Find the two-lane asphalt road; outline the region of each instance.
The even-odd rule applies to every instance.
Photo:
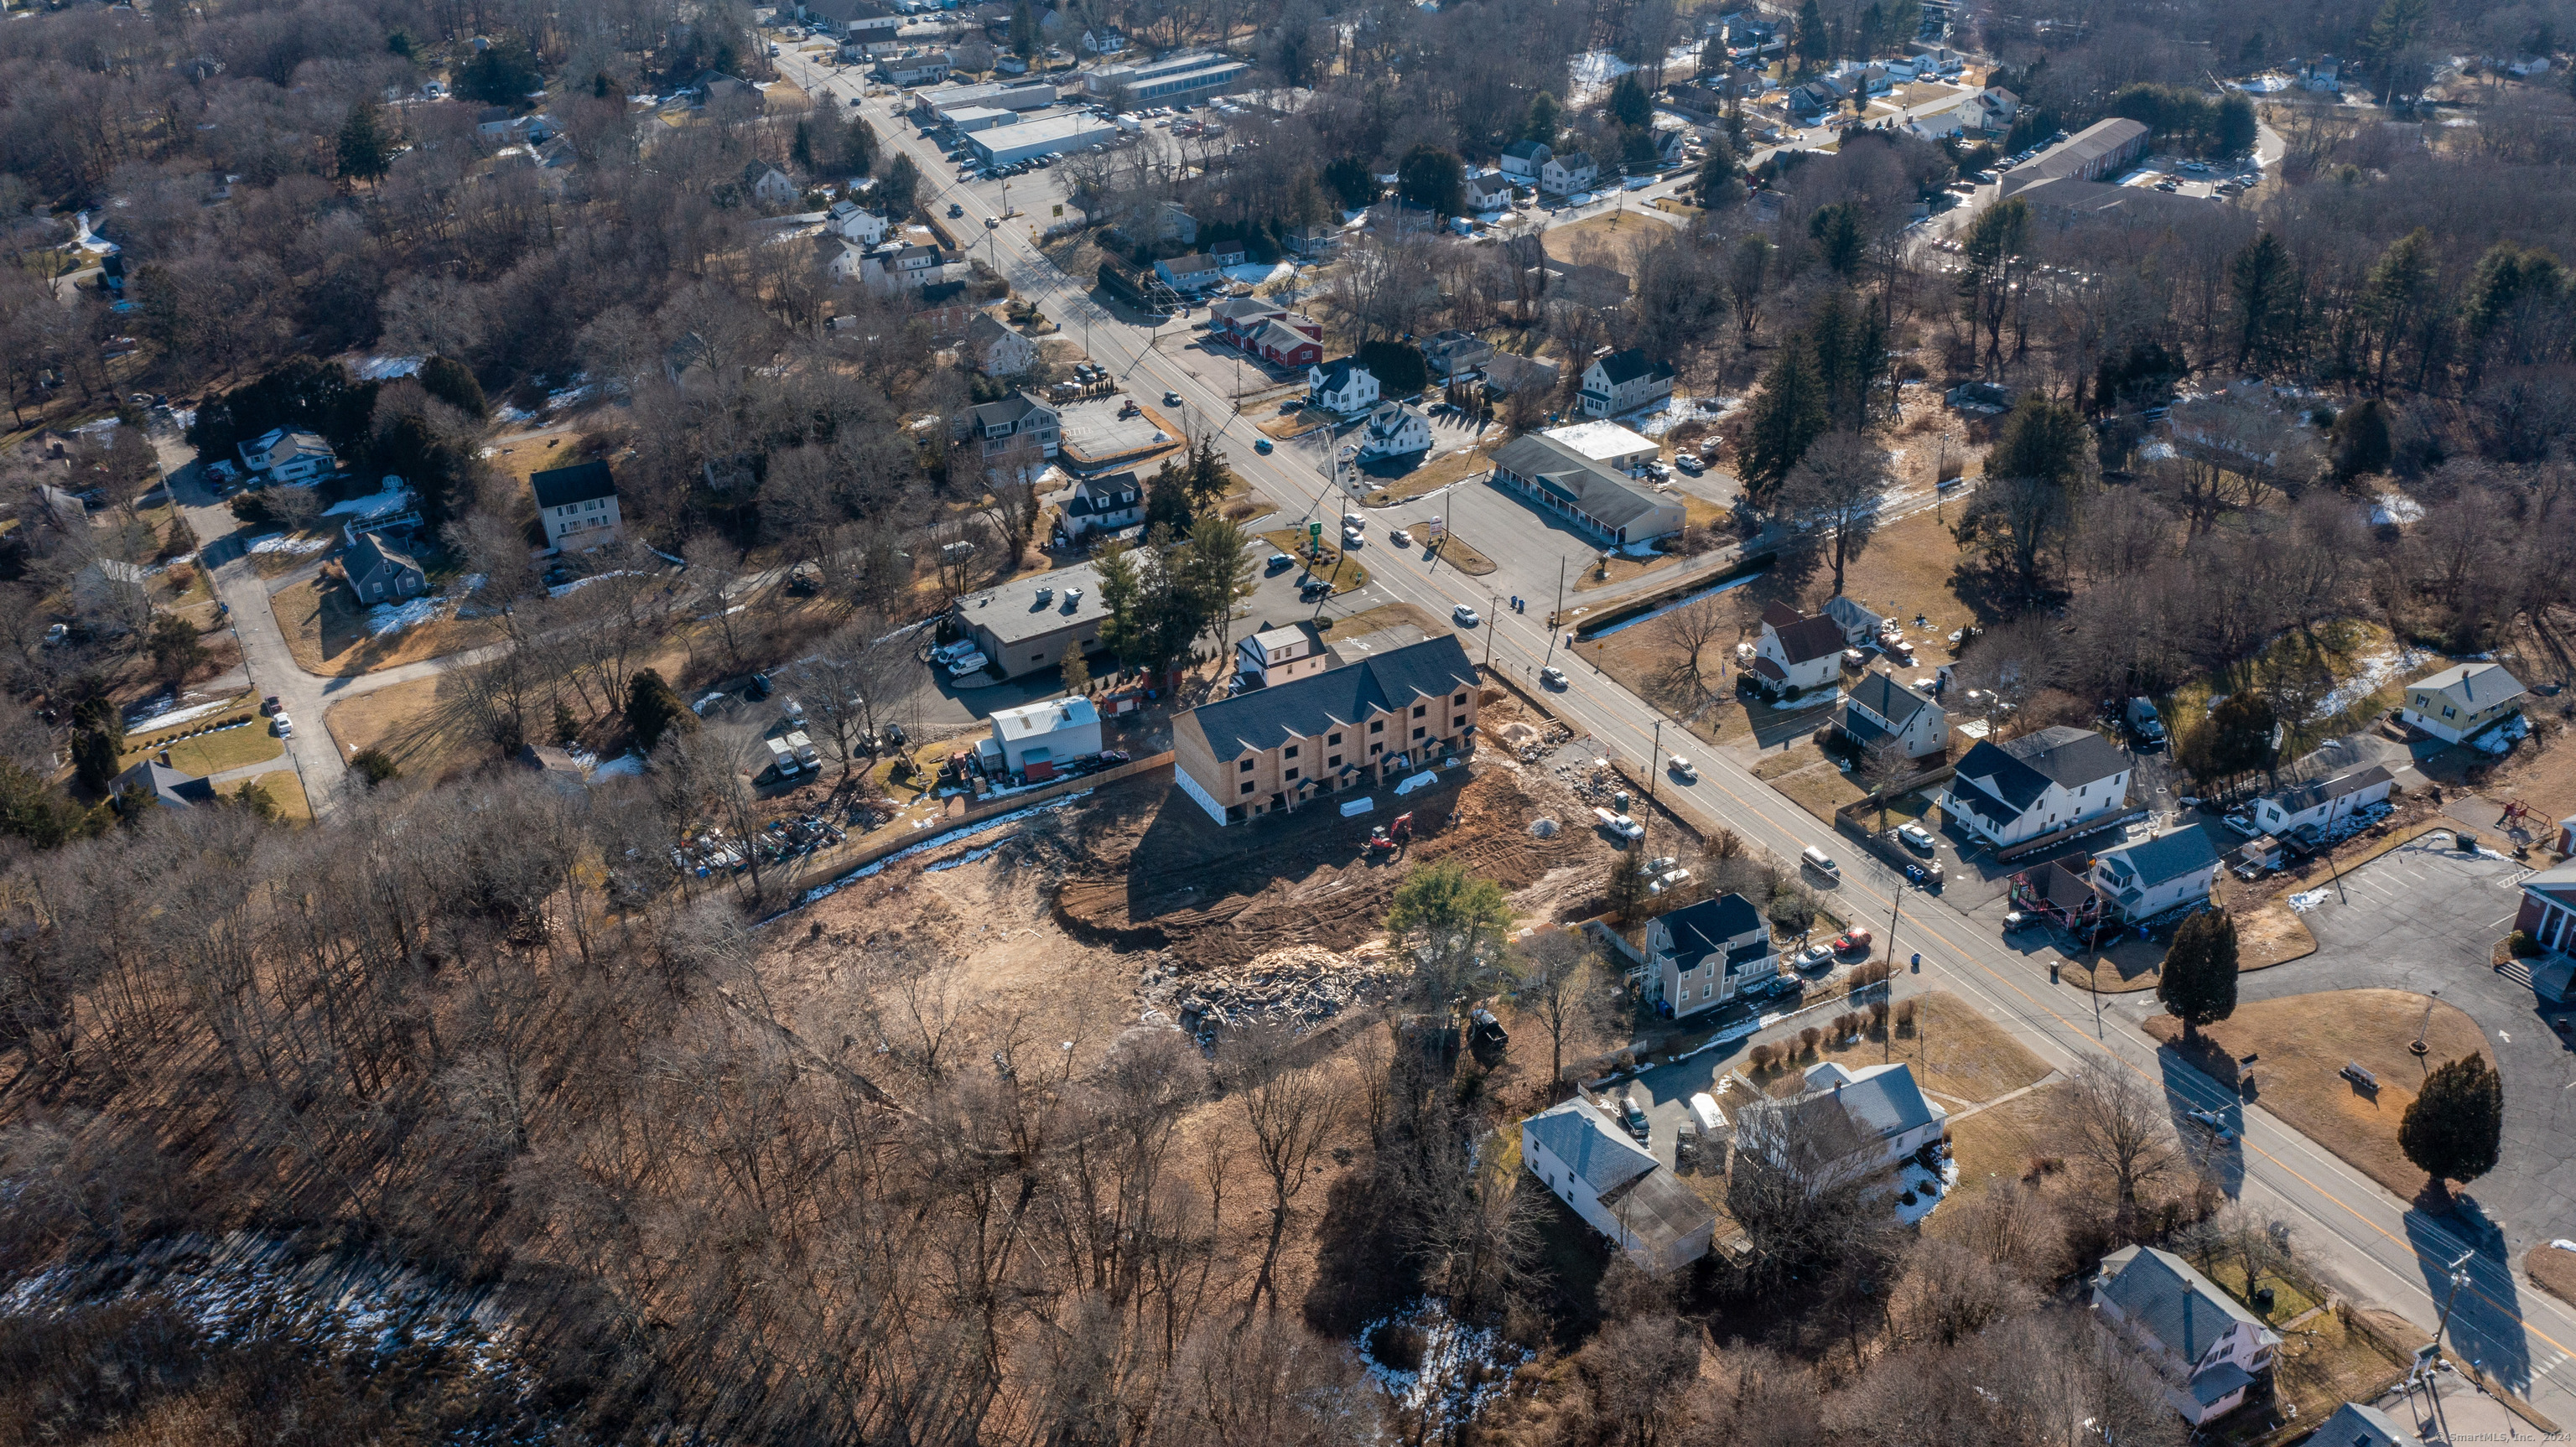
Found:
[[[1947,983],[2055,1068],[2071,1070],[2087,1059],[2107,1058],[2165,1094],[2175,1111],[2213,1108],[2242,1121],[2240,1195],[2252,1208],[2296,1223],[2304,1250],[2366,1302],[2385,1305],[2429,1330],[2441,1316],[2449,1261],[2468,1248],[2478,1250],[2450,1328],[2460,1356],[2480,1359],[2560,1421],[2576,1421],[2576,1372],[2567,1359],[2576,1338],[2576,1312],[2532,1289],[2516,1289],[2516,1251],[2530,1240],[2528,1223],[2508,1223],[2484,1235],[2427,1217],[2263,1111],[2245,1111],[2218,1085],[2166,1056],[2131,1023],[2108,1019],[2097,1028],[2083,995],[2048,983],[2046,957],[2015,950],[1940,897],[1919,893],[1720,752],[1690,745],[1681,726],[1573,656],[1536,599],[1530,613],[1496,612],[1478,580],[1387,550],[1367,559],[1380,591],[1444,619],[1462,602],[1488,614],[1481,629],[1461,630],[1472,655],[1518,673],[1552,657],[1572,675],[1568,689],[1549,695],[1551,707],[1645,777],[1663,767],[1657,738],[1689,748],[1701,770],[1697,783],[1659,782],[1659,799],[1701,828],[1724,827],[1786,859],[1812,844],[1853,861],[1837,890],[1838,912],[1879,925],[1904,898],[1903,918],[1886,943],[1892,959],[1922,953],[1927,975]],[[1293,446],[1258,454],[1253,426],[1224,390],[1154,344],[1155,329],[1128,322],[1090,299],[1088,281],[1069,278],[1036,251],[1026,231],[1005,223],[993,237],[992,263],[1023,297],[1045,304],[1070,330],[1084,323],[1092,358],[1148,396],[1177,393],[1192,421],[1217,431],[1236,470],[1299,521],[1367,511],[1330,481],[1319,455]],[[861,107],[932,178],[950,171],[940,154],[878,99]],[[790,60],[809,92],[845,105],[856,80]],[[978,228],[994,208],[970,188],[934,183],[937,211],[954,201]]]

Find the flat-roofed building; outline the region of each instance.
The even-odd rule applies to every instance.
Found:
[[[1006,165],[1052,153],[1070,154],[1109,144],[1120,133],[1112,122],[1088,114],[1070,113],[993,127],[967,136],[968,144],[987,165]]]
[[[1098,572],[1085,564],[1017,578],[985,591],[960,597],[952,606],[952,620],[989,660],[992,671],[1005,679],[1060,666],[1067,651],[1091,651],[1108,614],[1100,599]]]
[[[1615,547],[1643,543],[1681,530],[1686,514],[1679,498],[1661,494],[1547,433],[1530,433],[1513,439],[1493,453],[1494,479],[1571,522],[1596,539]]]

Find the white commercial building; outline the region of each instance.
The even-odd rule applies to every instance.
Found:
[[[1112,122],[1086,114],[1065,114],[979,131],[967,137],[968,142],[985,164],[1006,165],[1052,153],[1070,154],[1109,144],[1120,132]]]
[[[1632,473],[1639,464],[1660,456],[1660,444],[1626,427],[1607,421],[1588,421],[1546,429],[1542,435],[1556,440],[1588,458]]]

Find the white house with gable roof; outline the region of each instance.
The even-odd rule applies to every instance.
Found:
[[[1589,1224],[1623,1249],[1644,1269],[1660,1275],[1706,1255],[1713,1239],[1714,1211],[1649,1152],[1608,1120],[1602,1109],[1579,1096],[1521,1122],[1522,1159],[1525,1167]]]
[[[2151,1247],[2130,1246],[2104,1257],[2090,1287],[2094,1314],[2156,1371],[2170,1404],[2194,1426],[2214,1419],[2242,1405],[2258,1378],[2272,1370],[2280,1336],[2180,1257]]]

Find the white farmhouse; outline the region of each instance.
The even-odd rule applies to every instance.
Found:
[[[1597,1107],[1578,1097],[1522,1121],[1522,1162],[1585,1221],[1621,1247],[1644,1269],[1660,1275],[1706,1255],[1713,1237],[1714,1212],[1643,1147],[1614,1127]]]
[[[2279,839],[2306,827],[2327,828],[2362,808],[2386,800],[2394,788],[2394,778],[2385,766],[2374,765],[2259,799],[2253,807],[2254,822],[2265,832]]]
[[[2461,743],[2521,709],[2528,692],[2503,666],[2487,662],[2473,662],[2448,668],[2406,686],[2406,702],[2398,709],[2400,721],[2450,743]]]
[[[1386,400],[1375,406],[1361,430],[1359,455],[1363,458],[1395,457],[1425,452],[1433,445],[1428,418],[1420,409],[1398,401]]]
[[[1889,1063],[1852,1070],[1829,1060],[1806,1070],[1804,1092],[1790,1099],[1757,1101],[1738,1115],[1736,1141],[1738,1151],[1756,1154],[1809,1180],[1860,1180],[1892,1168],[1946,1136],[1947,1110],[1922,1092],[1905,1063]]]
[[[240,443],[237,450],[248,470],[276,486],[312,485],[337,471],[337,458],[319,435],[309,431],[281,428],[272,430],[251,441]]]
[[[1544,142],[1525,140],[1504,148],[1499,161],[1499,170],[1525,184],[1537,184],[1543,167],[1550,163],[1554,154],[1552,148]]]
[[[832,206],[827,214],[826,226],[833,234],[864,247],[873,247],[884,241],[890,225],[884,216],[860,207],[852,201],[844,200]]]
[[[1381,387],[1377,378],[1353,359],[1345,357],[1311,367],[1308,376],[1308,403],[1337,414],[1350,415],[1368,410],[1381,399]]]
[[[1849,690],[1835,716],[1835,726],[1862,749],[1872,749],[1891,739],[1907,758],[1918,759],[1943,751],[1949,742],[1945,712],[1937,703],[1883,673],[1872,672]]]
[[[2152,838],[2106,850],[2096,856],[2087,881],[2108,909],[2129,922],[2144,921],[2178,908],[2206,901],[2210,897],[2221,858],[2206,833],[2197,827],[2184,827]]]
[[[2180,1257],[2151,1247],[2131,1246],[2106,1256],[2090,1286],[2094,1313],[2157,1371],[2171,1405],[2195,1426],[2240,1407],[2259,1376],[2270,1371],[2280,1337]]]
[[[2132,764],[2113,744],[2096,732],[2060,724],[2001,744],[1982,740],[1963,757],[1938,802],[1949,819],[2001,848],[2114,814],[2124,808]]]
[[[611,470],[605,461],[592,460],[571,466],[533,473],[530,481],[548,547],[559,551],[568,546],[586,549],[614,539],[620,528],[619,502]]]
[[[1537,177],[1539,188],[1553,195],[1564,196],[1590,189],[1600,171],[1588,152],[1576,151],[1551,156],[1538,167]]]
[[[1762,634],[1751,670],[1757,685],[1776,697],[1790,697],[1833,686],[1839,681],[1845,641],[1841,626],[1825,616],[1809,617],[1782,603],[1774,602],[1767,607],[1762,619]]]
[[[977,313],[967,326],[963,347],[980,373],[990,377],[1016,376],[1032,371],[1038,360],[1036,345],[1030,338],[1002,324],[988,313]]]

